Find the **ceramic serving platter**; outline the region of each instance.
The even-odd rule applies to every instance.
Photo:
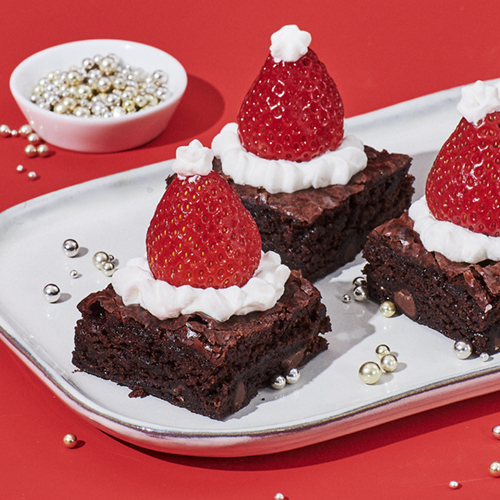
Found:
[[[184,455],[233,457],[271,453],[292,449],[337,437],[435,407],[497,390],[500,382],[500,358],[495,355],[485,362],[477,358],[459,360],[454,354],[452,341],[429,329],[415,324],[405,317],[385,318],[379,313],[376,305],[369,302],[342,302],[342,296],[352,290],[351,283],[364,266],[361,258],[318,283],[335,330],[327,336],[331,347],[302,369],[299,383],[280,391],[265,389],[245,408],[220,423],[152,397],[128,398],[128,389],[75,370],[71,362],[74,326],[79,316],[76,305],[86,294],[105,287],[110,280],[93,266],[92,257],[99,249],[113,254],[121,264],[145,253],[145,232],[156,205],[163,193],[171,162],[166,161],[61,190],[16,206],[0,214],[0,276],[9,286],[0,287],[0,336],[53,392],[83,417],[107,433],[146,448]],[[422,196],[426,174],[438,149],[458,123],[456,104],[460,97],[460,89],[451,89],[347,120],[347,132],[358,135],[365,143],[380,149],[408,153],[414,157],[412,172],[416,177],[416,197]],[[364,361],[375,360],[375,346],[387,343],[399,358],[397,372],[383,375],[378,383],[372,386],[365,385],[358,377],[358,368]],[[57,283],[63,293],[58,303],[50,304],[44,299],[43,288],[47,283]],[[82,247],[77,257],[69,258],[62,252],[62,242],[73,237]],[[75,280],[69,276],[73,269],[80,275]]]

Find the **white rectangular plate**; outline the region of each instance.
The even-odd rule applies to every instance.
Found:
[[[303,369],[300,382],[281,391],[265,389],[245,408],[223,422],[214,421],[153,397],[128,398],[129,389],[75,370],[71,362],[74,327],[79,315],[75,305],[88,294],[105,287],[110,281],[92,265],[92,255],[100,249],[112,254],[123,264],[130,258],[145,254],[145,233],[157,203],[163,194],[171,163],[163,162],[58,191],[14,207],[0,214],[0,277],[0,331],[4,340],[63,401],[102,430],[140,446],[173,453],[201,456],[243,456],[279,452],[330,439],[441,405],[498,390],[500,379],[500,361],[497,355],[485,363],[478,358],[461,361],[453,354],[453,342],[440,334],[412,322],[405,317],[384,318],[374,303],[342,303],[342,295],[350,292],[352,279],[361,273],[363,263],[361,258],[318,283],[335,330],[327,336],[331,347]],[[460,97],[460,89],[452,89],[347,120],[345,129],[377,149],[408,153],[414,157],[412,172],[416,177],[416,197],[422,196],[426,174],[439,148],[458,123],[456,104]],[[394,374],[384,374],[376,385],[368,386],[360,382],[357,371],[362,362],[376,359],[374,349],[380,343],[388,344],[399,357],[399,367]],[[62,290],[61,300],[54,305],[46,302],[42,290],[47,283],[56,283]],[[68,238],[75,238],[82,247],[78,257],[68,258],[62,251],[62,242]],[[71,279],[70,270],[77,270],[81,277]]]

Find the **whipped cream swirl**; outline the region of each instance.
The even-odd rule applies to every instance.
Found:
[[[474,264],[488,259],[495,261],[500,261],[500,237],[494,237],[474,232],[470,230],[447,221],[442,221],[435,219],[428,207],[425,197],[423,197],[411,205],[409,209],[409,216],[414,222],[414,229],[419,235],[423,245],[427,251],[438,251],[450,260],[456,262],[463,262]]]
[[[498,86],[489,85],[482,81],[478,80],[472,85],[464,87],[461,92],[462,96],[460,101],[456,107],[459,112],[469,123],[476,123],[485,118],[488,113],[500,110],[500,99]]]
[[[121,296],[124,305],[139,304],[160,320],[177,317],[184,314],[203,313],[222,323],[234,315],[244,315],[254,311],[264,311],[272,308],[283,294],[285,285],[290,273],[290,269],[281,263],[280,255],[270,251],[262,254],[260,263],[253,277],[242,287],[233,286],[221,289],[209,288],[204,289],[187,286],[175,287],[164,281],[155,279],[150,271],[149,266],[145,257],[131,259],[126,266],[116,271],[112,279],[112,284],[117,294]]]
[[[264,188],[271,193],[289,193],[308,188],[321,188],[336,184],[341,185],[347,184],[354,175],[366,167],[367,159],[362,141],[353,136],[346,136],[339,147],[334,151],[330,151],[307,162],[295,162],[287,160],[266,160],[246,151],[241,144],[236,123],[228,123],[213,140],[211,147],[216,156],[220,157],[223,172],[234,180],[238,184]]]
[[[176,151],[176,158],[172,166],[173,171],[176,173],[182,178],[207,175],[211,172],[214,155],[212,150],[203,146],[199,140],[195,139],[186,146],[178,147]]]
[[[312,37],[308,32],[300,30],[297,25],[286,25],[272,35],[271,40],[270,52],[274,60],[278,63],[282,61],[287,62],[294,62],[307,53]]]

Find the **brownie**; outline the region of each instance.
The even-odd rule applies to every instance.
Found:
[[[438,331],[455,341],[462,340],[470,343],[476,353],[484,353],[492,354],[500,350],[500,263],[489,261],[473,264],[451,261],[438,252],[428,252],[421,243],[418,233],[414,231],[412,219],[405,213],[399,218],[385,223],[376,229],[368,236],[363,255],[368,263],[364,268],[367,278],[367,286],[369,297],[379,303],[386,300],[393,301],[398,310],[414,321]]]
[[[327,348],[327,342],[322,334],[330,331],[330,321],[318,290],[298,272],[292,272],[286,284],[284,293],[274,307],[267,311],[250,313],[244,316],[234,316],[225,322],[219,322],[203,314],[185,315],[172,319],[160,320],[138,305],[125,306],[111,285],[103,290],[89,295],[79,303],[78,308],[82,314],[75,327],[75,348],[73,354],[73,364],[81,370],[128,387],[132,390],[131,396],[153,395],[189,410],[218,420],[222,420],[248,404],[261,388],[268,387],[276,374],[286,374],[289,370],[303,365]]]
[[[368,163],[366,168],[354,176],[346,186],[336,185],[318,189],[311,188],[291,193],[271,194],[262,188],[236,184],[229,178],[230,183],[254,218],[261,234],[264,251],[272,250],[280,255],[283,263],[293,269],[300,269],[305,277],[313,282],[324,277],[354,259],[361,250],[369,232],[384,221],[400,216],[410,205],[413,192],[413,177],[408,172],[412,159],[408,155],[379,152],[369,147],[365,147]],[[220,161],[214,168],[221,170]]]

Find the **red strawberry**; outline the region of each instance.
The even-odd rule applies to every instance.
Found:
[[[312,50],[308,49],[307,53],[295,62],[275,62],[273,56],[269,55],[259,75],[249,90],[240,109],[237,117],[240,140],[246,150],[264,159],[284,159],[298,162],[307,161],[328,151],[335,150],[343,139],[344,110],[342,101],[335,83]]]
[[[429,208],[436,219],[451,222],[476,232],[491,236],[500,236],[500,112],[491,112],[482,120],[475,124],[462,118],[457,127],[440,151],[427,178],[426,197]]]
[[[214,170],[207,175],[183,178],[178,176],[171,182],[156,209],[148,230],[146,240],[147,256],[151,272],[156,279],[164,280],[174,286],[189,285],[198,288],[225,288],[233,285],[242,286],[252,277],[260,261],[262,244],[260,236],[255,222],[234,191],[225,180]]]

